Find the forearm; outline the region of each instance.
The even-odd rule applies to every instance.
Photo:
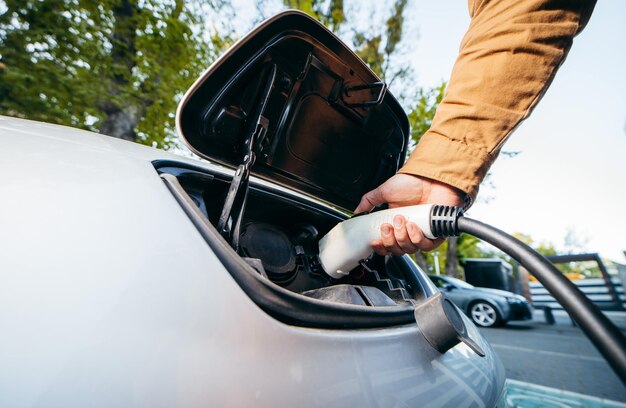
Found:
[[[582,30],[591,14],[595,1],[513,0],[477,1],[470,3],[471,24],[463,40],[445,96],[438,109],[432,125],[400,172],[426,177],[446,183],[461,190],[475,198],[479,185],[497,156],[502,145],[518,124],[527,117],[549,85],[571,46],[573,37]]]

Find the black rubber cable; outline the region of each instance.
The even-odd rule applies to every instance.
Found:
[[[460,215],[457,220],[458,231],[467,233],[483,240],[493,245],[509,255],[517,261],[535,276],[576,322],[611,366],[622,382],[626,385],[626,337],[592,302],[547,259],[522,242],[500,230],[478,221]]]

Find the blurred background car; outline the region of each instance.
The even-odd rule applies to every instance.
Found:
[[[480,287],[476,287],[459,279],[447,276],[429,275],[432,282],[451,300],[472,319],[474,323],[482,327],[492,327],[500,325],[512,320],[526,320],[532,318],[532,307],[524,297],[507,291]]]

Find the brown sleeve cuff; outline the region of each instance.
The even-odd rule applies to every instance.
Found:
[[[487,150],[465,144],[457,140],[447,138],[429,130],[421,139],[415,150],[401,169],[399,173],[416,175],[436,180],[450,185],[459,189],[469,195],[472,202],[476,199],[480,184],[496,157],[490,154]]]

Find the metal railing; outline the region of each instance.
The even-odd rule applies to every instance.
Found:
[[[606,280],[602,278],[582,279],[583,280],[572,281],[588,298],[602,310],[626,310],[626,295],[621,280],[617,277],[610,277],[612,288],[608,286]],[[557,302],[539,282],[530,282],[529,284],[533,305],[536,308],[549,307],[555,310],[562,309],[561,305]],[[615,293],[619,299],[619,303],[616,304],[611,288],[614,289]]]

